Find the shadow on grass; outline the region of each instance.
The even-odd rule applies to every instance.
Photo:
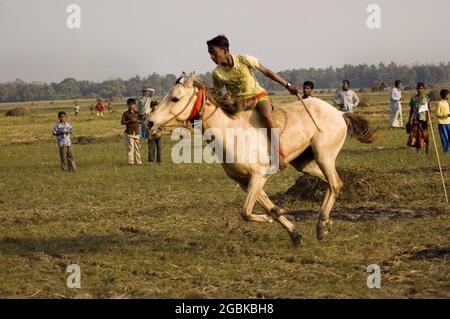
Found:
[[[410,258],[410,259],[417,260],[450,260],[450,247],[430,247],[432,248],[428,248],[415,252]]]
[[[27,256],[39,254],[45,254],[57,258],[62,258],[66,255],[76,254],[106,252],[114,250],[127,250],[131,248],[142,247],[150,251],[159,251],[164,247],[170,246],[172,249],[184,244],[175,238],[166,236],[162,234],[127,234],[95,235],[82,235],[75,237],[31,238],[6,237],[0,240],[0,254],[5,255],[12,255]]]
[[[354,208],[337,208],[332,211],[331,219],[355,222],[362,222],[376,220],[393,220],[417,218],[421,218],[446,214],[447,212],[438,208],[414,209],[395,208],[383,207],[358,207]],[[301,221],[309,219],[316,219],[319,215],[318,211],[306,210],[294,210],[289,211],[288,215],[292,220]]]

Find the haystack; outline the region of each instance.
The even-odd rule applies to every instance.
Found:
[[[365,202],[378,201],[383,201],[391,196],[392,193],[398,193],[399,191],[395,186],[390,183],[386,183],[390,176],[377,171],[373,171],[366,169],[357,169],[339,168],[338,173],[344,185],[339,198],[340,203],[352,205]],[[289,209],[297,206],[296,202],[301,201],[305,201],[321,202],[327,189],[327,184],[319,179],[307,175],[303,175],[298,178],[293,186],[289,188],[287,192],[278,196],[274,196],[275,201],[279,201],[282,206]]]
[[[5,113],[5,116],[12,116],[16,117],[29,115],[30,113],[30,112],[27,108],[23,107],[21,107],[14,109],[10,110]]]
[[[428,96],[430,100],[435,102],[436,101],[440,101],[441,99],[440,94],[440,90],[436,89],[434,89],[429,92]]]

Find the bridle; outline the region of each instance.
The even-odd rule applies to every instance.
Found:
[[[187,103],[180,112],[179,112],[159,126],[162,127],[166,125],[168,123],[175,119],[180,115],[188,108],[191,103],[192,99],[196,96],[196,101],[195,99],[194,105],[188,118],[189,121],[194,120],[200,118],[203,114],[207,98],[206,95],[206,91],[203,89],[198,88],[198,92],[194,92],[190,98],[189,99]]]
[[[193,107],[189,116],[187,120],[190,121],[198,119],[202,116],[204,111],[207,98],[206,97],[206,91],[203,89],[198,88],[197,97]]]

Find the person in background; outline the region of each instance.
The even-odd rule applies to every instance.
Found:
[[[428,152],[429,143],[428,120],[430,104],[430,100],[424,93],[425,89],[425,85],[423,82],[419,82],[416,87],[417,91],[417,95],[412,97],[409,104],[410,106],[410,110],[408,122],[408,127],[407,131],[409,134],[407,145],[416,148],[418,153],[420,148],[425,148],[427,154]]]
[[[160,164],[161,162],[162,144],[162,138],[161,140],[162,135],[163,127],[159,127],[157,131],[153,134],[150,133],[147,127],[148,145],[148,162],[151,163],[156,163]],[[154,111],[157,107],[159,102],[155,101],[151,101],[151,110]]]
[[[310,81],[305,81],[303,84],[303,94],[302,99],[306,99],[313,96],[312,95],[312,94],[314,90],[314,83]]]
[[[393,129],[398,128],[403,129],[403,121],[401,101],[402,99],[401,85],[401,81],[397,80],[396,80],[394,86],[391,91],[390,98],[390,106],[391,108],[389,124],[390,122],[390,129]]]
[[[143,87],[141,91],[141,96],[138,100],[137,109],[138,113],[143,116],[143,115],[148,114],[151,112],[151,105],[152,97],[154,90],[147,88]]]
[[[95,108],[97,111],[96,116],[97,114],[97,118],[103,118],[104,110],[104,105],[101,100],[97,100],[97,105],[96,103]]]
[[[138,100],[137,110],[142,119],[142,123],[140,127],[140,131],[139,133],[140,137],[144,138],[148,138],[147,132],[147,128],[144,126],[145,120],[147,116],[151,111],[151,108],[152,96],[155,90],[143,87],[141,91],[141,96]]]
[[[358,106],[359,102],[359,99],[357,95],[354,91],[350,89],[350,81],[348,80],[343,80],[342,87],[343,88],[337,91],[335,96],[332,100],[333,103],[338,106],[340,111],[347,113],[353,113],[353,109]]]
[[[76,167],[74,157],[72,151],[72,144],[70,134],[74,131],[70,123],[66,122],[67,114],[62,111],[58,113],[58,118],[59,122],[55,126],[53,130],[53,136],[55,136],[59,148],[59,152],[61,163],[61,169],[64,171],[76,172]]]
[[[183,71],[179,78],[176,80],[175,85],[180,84],[184,84],[185,81],[187,77],[186,73]]]
[[[140,114],[136,111],[136,100],[131,98],[127,100],[128,110],[122,114],[121,125],[126,125],[125,134],[125,142],[127,151],[128,161],[128,165],[142,165],[140,150],[140,142],[139,129],[141,122],[141,118]]]
[[[439,131],[442,145],[444,153],[450,153],[450,111],[448,99],[449,94],[449,90],[444,89],[440,91],[441,100],[438,104],[437,111],[437,115],[439,123]]]
[[[79,107],[78,103],[76,103],[74,109],[75,116],[79,116],[78,115],[80,111],[80,105]]]
[[[112,104],[111,100],[110,102],[109,100],[107,108],[108,112],[108,113],[112,113],[114,112]]]
[[[95,104],[91,104],[90,107],[90,111],[92,116],[94,114],[95,106]]]
[[[190,141],[191,137],[190,127],[191,123],[188,121],[184,121],[182,124],[182,129],[180,135],[180,140],[183,141],[187,142]]]

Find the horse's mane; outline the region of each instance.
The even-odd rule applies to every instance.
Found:
[[[227,116],[234,118],[236,114],[240,111],[236,106],[235,102],[229,95],[218,90],[214,88],[209,87],[204,79],[196,75],[192,75],[188,80],[193,80],[193,86],[206,92],[207,99],[213,104],[221,108]]]

